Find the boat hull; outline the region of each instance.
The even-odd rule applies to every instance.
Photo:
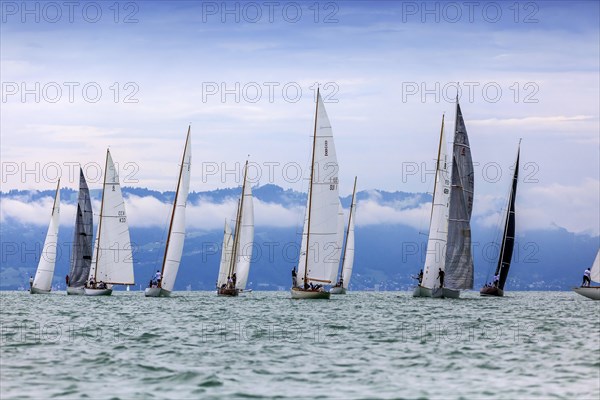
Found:
[[[144,292],[145,297],[169,297],[171,293],[170,291],[160,288],[146,288]]]
[[[67,287],[67,295],[84,295],[84,287]]]
[[[480,294],[481,296],[496,297],[503,297],[504,293],[502,289],[492,286],[487,286],[482,288],[481,287]]]
[[[84,288],[84,295],[89,296],[110,296],[112,293],[112,288],[100,289],[88,288]]]
[[[291,295],[292,299],[329,299],[331,293],[327,291],[323,290],[306,290],[299,288],[291,288]]]
[[[419,297],[442,298],[460,298],[460,291],[446,288],[434,288],[432,289],[420,286],[417,286],[413,292],[413,297]]]
[[[346,289],[343,287],[339,286],[335,286],[330,289],[330,293],[334,295],[345,294],[346,294]]]
[[[587,298],[594,300],[600,300],[600,286],[595,286],[591,287],[581,287],[573,288],[572,290],[576,292],[578,294]]]
[[[43,290],[38,288],[32,287],[31,286],[30,293],[31,294],[47,294],[51,292],[51,290]]]
[[[226,296],[233,297],[238,296],[239,292],[239,289],[233,288],[219,288],[217,292],[218,296]]]

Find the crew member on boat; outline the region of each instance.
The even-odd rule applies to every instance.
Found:
[[[294,266],[292,270],[292,287],[297,287],[297,277],[296,266]]]
[[[499,274],[496,274],[493,279],[493,285],[494,287],[498,287],[500,276],[499,278]]]
[[[591,270],[588,266],[584,272],[582,284],[581,286],[584,287],[589,287],[591,284]]]
[[[160,286],[160,280],[161,282],[162,275],[160,271],[161,270],[157,270],[156,274],[155,275],[155,280],[158,286],[159,284]]]
[[[29,281],[30,289],[31,291],[33,284],[33,277],[30,275]]]
[[[443,288],[444,286],[444,281],[445,273],[440,267],[439,269],[438,278],[440,283],[440,287]]]
[[[69,285],[69,275],[67,274],[65,278],[66,284],[68,288]]]

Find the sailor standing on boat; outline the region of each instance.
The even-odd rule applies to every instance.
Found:
[[[499,274],[496,274],[493,279],[493,285],[494,287],[498,287],[499,281]]]
[[[444,280],[445,272],[440,268],[439,267],[439,272],[438,277],[440,284],[440,288],[443,288],[444,286]]]
[[[30,289],[31,291],[33,284],[33,277],[30,275],[29,281]]]
[[[297,276],[296,267],[294,266],[292,270],[292,287],[297,287]]]
[[[581,284],[582,287],[587,286],[588,288],[591,284],[591,278],[590,280],[591,275],[591,271],[589,267],[584,271],[582,286]]]

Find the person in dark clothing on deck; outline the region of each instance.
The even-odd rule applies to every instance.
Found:
[[[444,281],[445,273],[440,267],[439,269],[438,278],[440,283],[440,287],[443,288],[444,286]]]

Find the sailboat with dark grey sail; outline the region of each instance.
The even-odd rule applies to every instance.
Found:
[[[242,191],[237,207],[235,231],[232,233],[226,220],[225,227],[221,260],[219,273],[217,283],[217,292],[219,296],[237,296],[240,292],[245,290],[248,278],[250,265],[252,257],[254,234],[254,215],[253,200],[251,186],[247,181],[248,161],[246,161],[243,178]]]
[[[472,289],[474,270],[472,251],[472,245],[470,221],[473,207],[474,187],[474,171],[469,141],[465,124],[461,109],[457,98],[452,163],[451,188],[450,192],[448,224],[448,236],[446,247],[445,274],[439,274],[440,286],[443,290],[443,297],[456,298],[460,297],[460,290]]]
[[[55,193],[50,222],[38,264],[35,276],[30,289],[30,294],[41,294],[50,293],[53,279],[57,255],[58,236],[60,213],[60,180],[59,178]]]
[[[89,276],[84,291],[85,296],[104,296],[111,295],[113,285],[134,285],[134,276],[131,244],[126,212],[117,170],[113,161],[109,150],[107,150],[102,197],[98,224]]]
[[[342,266],[338,280],[335,286],[330,289],[331,294],[346,294],[348,288],[353,268],[354,258],[354,230],[356,206],[355,200],[356,194],[356,183],[357,179],[355,176],[353,191],[350,208],[346,233],[346,240],[343,249]]]
[[[191,163],[191,126],[188,130],[179,172],[179,176],[172,209],[170,222],[160,277],[150,282],[150,287],[146,288],[144,293],[146,297],[169,297],[174,288],[174,285],[180,264],[185,238],[185,215],[190,183]]]
[[[508,199],[508,205],[504,225],[503,234],[498,263],[495,272],[493,281],[491,285],[486,284],[480,291],[480,295],[485,296],[495,296],[500,297],[504,295],[504,289],[511,263],[515,239],[515,202],[518,180],[520,147],[519,145],[511,187]]]
[[[313,139],[311,169],[305,218],[300,251],[297,274],[293,275],[293,285],[290,296],[294,299],[330,299],[330,293],[323,286],[332,285],[332,272],[338,268],[339,258],[330,256],[332,248],[339,249],[338,217],[339,211],[338,165],[331,126],[319,90],[317,94]]]
[[[79,189],[74,233],[67,288],[67,295],[83,295],[85,283],[88,278],[91,265],[93,246],[93,215],[89,190],[82,168],[80,168],[80,174]]]

